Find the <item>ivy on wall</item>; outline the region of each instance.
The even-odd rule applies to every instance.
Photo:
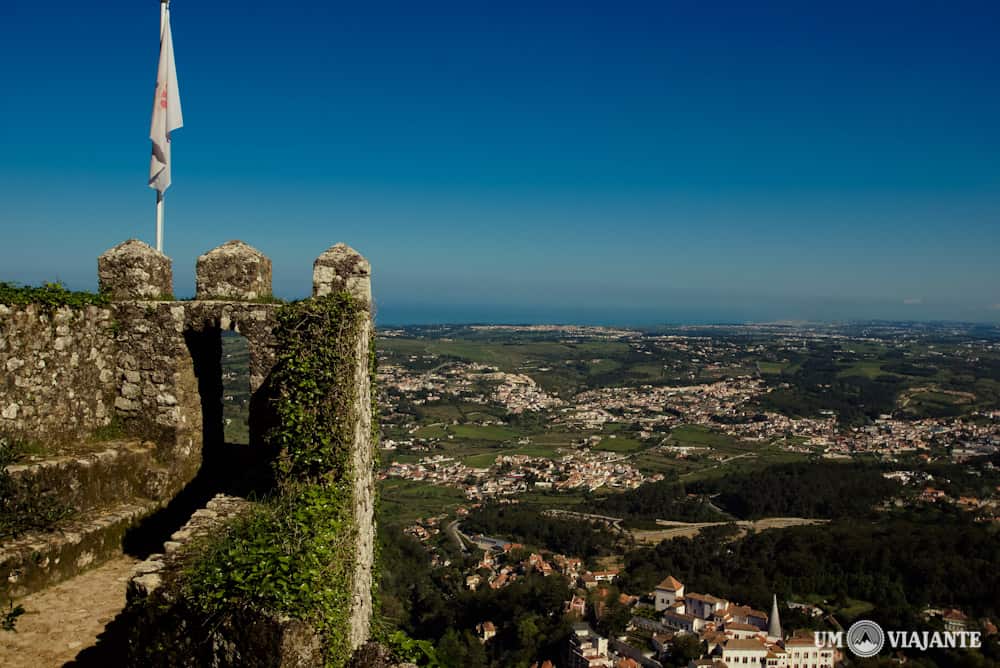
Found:
[[[183,574],[185,591],[200,611],[217,620],[242,608],[286,615],[308,622],[322,635],[327,666],[340,666],[342,658],[350,655],[347,636],[354,548],[353,518],[350,505],[351,490],[341,485],[308,484],[285,489],[284,493],[256,507],[246,516],[227,526],[222,534],[212,539]]]
[[[277,342],[278,358],[272,377],[275,389],[277,426],[271,432],[270,442],[281,450],[276,464],[280,481],[299,480],[331,480],[348,473],[347,466],[357,418],[358,389],[355,385],[356,350],[368,307],[344,292],[285,305],[278,312]]]
[[[0,282],[0,304],[9,305],[24,305],[35,304],[51,308],[65,306],[80,308],[91,305],[98,306],[103,306],[111,303],[106,295],[87,292],[71,291],[58,282],[48,282],[39,287],[23,286],[8,282]]]
[[[278,356],[271,378],[276,422],[267,439],[279,452],[274,463],[277,485],[274,495],[204,545],[181,576],[188,596],[203,613],[217,619],[239,609],[253,608],[309,622],[322,636],[327,666],[343,666],[349,658],[348,633],[357,528],[354,523],[351,455],[359,413],[359,388],[355,385],[358,343],[369,315],[367,304],[342,293],[287,304],[278,311],[276,332]]]

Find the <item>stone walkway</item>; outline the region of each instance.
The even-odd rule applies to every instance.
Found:
[[[109,665],[105,660],[108,654],[118,651],[114,630],[107,627],[124,607],[127,581],[137,560],[123,555],[83,574],[20,600],[27,612],[17,619],[17,631],[13,633],[0,630],[0,666],[7,668],[45,668],[61,666],[71,661],[73,666]]]

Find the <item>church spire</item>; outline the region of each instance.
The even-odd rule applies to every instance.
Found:
[[[773,597],[772,607],[769,618],[768,637],[779,640],[783,639],[776,593]]]

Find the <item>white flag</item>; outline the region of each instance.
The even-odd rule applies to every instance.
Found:
[[[162,194],[171,185],[170,154],[170,133],[183,126],[183,120],[175,67],[169,17],[169,10],[167,8],[162,30],[156,89],[154,98],[150,134],[152,142],[152,153],[149,178],[149,186]]]

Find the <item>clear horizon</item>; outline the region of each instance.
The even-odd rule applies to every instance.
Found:
[[[165,250],[174,260],[175,293],[193,294],[195,257],[232,238],[243,239],[273,258],[275,295],[288,298],[309,293],[311,262],[324,248],[343,240],[372,260],[374,293],[383,321],[690,322],[896,320],[1000,323],[1000,4],[843,3],[825,8],[778,2],[697,7],[648,2],[566,8],[556,4],[343,6],[291,0],[280,9],[255,0],[198,4],[175,0],[170,8],[185,125],[173,138],[173,187],[167,192]],[[157,56],[158,3],[114,0],[95,6],[57,0],[44,6],[14,2],[0,8],[0,60],[6,88],[0,119],[0,279],[32,284],[58,279],[75,289],[95,289],[97,255],[131,236],[153,242],[153,192],[147,188],[149,111]]]

